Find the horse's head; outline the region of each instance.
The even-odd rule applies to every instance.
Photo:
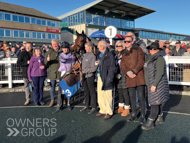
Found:
[[[84,32],[83,30],[81,34],[79,34],[76,30],[77,38],[75,39],[75,43],[72,47],[71,50],[72,54],[74,51],[75,53],[81,51],[79,50],[84,50],[85,48],[86,38],[88,38]]]

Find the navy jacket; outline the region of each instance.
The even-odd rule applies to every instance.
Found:
[[[3,49],[0,50],[0,55],[3,55],[3,57],[0,57],[0,60],[4,58],[5,58],[6,54],[5,56],[5,53]]]
[[[100,72],[100,76],[102,80],[103,83],[102,90],[109,90],[113,89],[114,85],[114,76],[117,71],[115,59],[113,53],[107,48],[102,58],[101,63],[99,66]],[[98,60],[99,56],[100,52],[97,57]]]
[[[28,74],[27,73],[29,64],[26,62],[31,59],[32,55],[32,52],[30,53],[26,51],[24,51],[20,53],[18,57],[17,63],[20,67],[21,65],[23,78],[28,78]]]

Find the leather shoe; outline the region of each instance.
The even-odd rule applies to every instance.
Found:
[[[105,119],[109,119],[113,116],[112,115],[106,114],[104,118]]]
[[[140,124],[144,124],[146,121],[146,119],[144,115],[142,115],[140,120]]]
[[[130,118],[129,117],[127,121],[132,122],[136,120],[137,118],[136,114],[132,114]]]
[[[96,108],[92,108],[88,113],[89,114],[91,114],[95,112],[96,110]]]
[[[85,107],[80,110],[80,112],[82,112],[88,109],[89,108],[85,106]]]
[[[98,117],[105,115],[106,114],[98,113],[95,115]]]

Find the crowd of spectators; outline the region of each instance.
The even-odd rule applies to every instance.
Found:
[[[155,123],[163,123],[162,112],[162,105],[168,100],[169,92],[168,84],[166,74],[166,65],[163,56],[190,56],[190,46],[178,40],[176,41],[175,46],[170,45],[170,41],[158,41],[160,40],[152,41],[148,40],[147,44],[143,41],[135,36],[132,32],[128,32],[125,39],[125,40],[117,40],[114,46],[110,45],[109,40],[100,40],[97,46],[92,43],[87,39],[85,46],[85,54],[82,55],[81,63],[82,63],[83,83],[85,98],[85,107],[80,110],[82,112],[92,107],[88,114],[91,114],[95,112],[98,104],[101,110],[95,115],[99,117],[104,115],[104,119],[109,119],[113,116],[112,91],[115,85],[118,90],[119,100],[118,108],[114,113],[121,113],[121,116],[128,116],[131,110],[132,115],[128,120],[129,122],[137,120],[137,109],[141,108],[141,116],[140,123],[143,124],[142,128],[146,130],[153,128]],[[47,76],[47,68],[49,71],[49,76],[51,88],[50,92],[51,100],[49,107],[55,106],[55,89],[57,80],[68,71],[69,68],[77,62],[78,57],[74,57],[70,52],[70,44],[67,42],[60,43],[55,39],[53,39],[51,45],[44,44],[40,47],[36,47],[30,43],[25,41],[21,43],[17,42],[15,46],[9,46],[8,42],[4,41],[2,46],[0,43],[0,59],[7,58],[18,58],[17,63],[22,69],[22,73],[26,98],[24,105],[27,105],[31,103],[31,92],[29,89],[30,83],[33,82],[34,92],[33,100],[36,106],[45,104],[43,100],[43,90],[44,82]],[[59,88],[56,112],[57,112],[63,109],[62,104],[65,99],[63,91]],[[147,109],[147,104],[151,105],[151,114],[147,121],[145,117]],[[164,85],[164,91],[160,93],[163,97],[147,100],[147,98],[158,95],[158,90],[162,91]],[[95,77],[97,80],[97,97],[95,90],[94,81]],[[155,79],[151,79],[151,72],[155,77]],[[173,67],[177,70],[182,70],[177,67]],[[143,74],[148,71],[149,74]]]

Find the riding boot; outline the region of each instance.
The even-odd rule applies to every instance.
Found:
[[[149,130],[154,128],[154,119],[152,119],[148,118],[148,120],[140,127],[144,130]]]
[[[132,113],[131,117],[126,121],[132,122],[136,120],[137,118],[137,117],[136,113]]]
[[[59,103],[58,102],[56,109],[53,113],[54,114],[59,112],[63,110],[63,105],[62,105]]]
[[[158,117],[156,121],[155,120],[155,125],[162,124],[164,123],[163,118],[163,112],[160,116],[159,114]]]

